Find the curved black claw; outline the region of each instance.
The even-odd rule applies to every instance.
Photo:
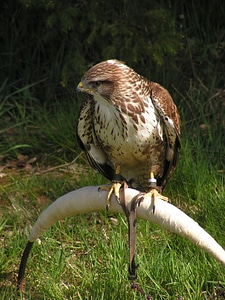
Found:
[[[116,200],[118,203],[119,204],[121,205],[121,202],[119,197],[117,196],[115,196]]]

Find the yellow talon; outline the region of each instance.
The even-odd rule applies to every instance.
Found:
[[[98,190],[103,190],[108,191],[108,193],[106,201],[106,210],[108,211],[109,208],[111,204],[111,199],[113,192],[115,195],[116,199],[118,203],[120,203],[119,196],[119,191],[122,184],[122,181],[118,181],[117,178],[116,180],[112,180],[112,186],[103,186]],[[116,175],[120,175],[120,166],[117,166],[115,172],[115,178],[118,176]]]
[[[164,200],[165,202],[169,202],[169,198],[162,195],[155,189],[154,188],[150,191],[145,195],[144,194],[144,198],[146,196],[150,196],[152,200],[153,204],[153,213],[155,212],[156,204],[157,197],[158,198]]]
[[[162,195],[158,192],[157,187],[156,180],[153,172],[150,172],[149,187],[149,192],[146,193],[143,197],[143,198],[148,197],[150,196],[153,202],[153,214],[155,211],[156,203],[156,199],[158,198],[164,200],[165,202],[169,202],[169,198]]]

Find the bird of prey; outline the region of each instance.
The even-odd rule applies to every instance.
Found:
[[[167,198],[161,196],[158,191],[162,191],[177,164],[180,147],[180,118],[176,107],[168,91],[157,83],[148,80],[120,61],[113,59],[96,64],[86,72],[76,89],[87,94],[82,106],[78,120],[78,138],[81,146],[84,151],[91,166],[113,182],[112,186],[107,199],[107,207],[109,207],[111,194],[114,193],[119,200],[119,189],[123,181],[127,182],[128,186],[143,191],[149,191],[153,197],[154,204],[157,196],[167,201]]]
[[[177,165],[180,147],[180,118],[176,107],[168,91],[158,84],[148,80],[120,61],[116,60],[107,60],[92,67],[85,73],[76,89],[87,94],[81,109],[78,120],[78,140],[91,166],[96,169],[112,182],[106,201],[106,210],[110,205],[111,196],[114,191],[117,200],[122,206],[128,221],[129,246],[130,250],[129,279],[133,282],[136,278],[136,271],[137,267],[134,260],[136,239],[136,205],[145,199],[146,195],[151,196],[153,203],[153,214],[157,197],[166,201],[169,199],[160,194],[165,186],[168,179]],[[122,202],[120,199],[120,188],[123,184],[147,193],[139,199],[135,198],[129,211],[126,206],[124,193]]]

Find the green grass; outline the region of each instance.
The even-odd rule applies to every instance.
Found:
[[[127,278],[128,249],[127,244],[127,227],[122,215],[113,215],[118,221],[118,225],[113,225],[111,221],[112,214],[104,212],[80,215],[63,220],[50,228],[34,245],[29,258],[26,273],[26,283],[25,296],[19,295],[15,289],[16,276],[22,252],[25,246],[30,229],[42,210],[58,197],[66,192],[83,184],[76,174],[67,172],[54,172],[40,176],[35,175],[27,177],[16,176],[12,178],[6,187],[2,186],[1,191],[1,199],[2,213],[0,229],[2,234],[0,262],[1,268],[1,299],[8,299],[142,299],[140,295],[131,290]],[[138,280],[144,290],[155,299],[210,299],[209,295],[213,294],[214,289],[218,292],[225,287],[225,270],[211,257],[184,239],[168,232],[153,224],[138,220],[137,227],[137,261],[140,265],[138,271]],[[225,204],[224,178],[212,169],[204,176],[206,183],[202,185],[200,190],[196,189],[191,196],[180,189],[180,183],[175,189],[171,187],[176,181],[183,166],[182,162],[172,183],[165,192],[173,195],[175,204],[179,205],[217,239],[221,246],[225,244],[223,208]],[[99,184],[103,182],[102,178],[89,170],[88,174],[90,179],[85,184]],[[210,178],[215,175],[213,182]],[[217,190],[215,195],[215,186]]]

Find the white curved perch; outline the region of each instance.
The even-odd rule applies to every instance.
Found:
[[[172,232],[174,232],[188,239],[200,248],[211,254],[218,261],[225,265],[225,251],[211,236],[192,219],[183,212],[171,204],[161,200],[157,200],[155,214],[152,213],[152,203],[150,198],[146,198],[137,209],[137,217],[156,223]],[[73,215],[95,211],[105,210],[107,191],[99,191],[97,186],[88,186],[70,192],[62,196],[50,205],[46,210],[42,212],[31,231],[29,238],[29,242],[33,242],[47,230],[51,226],[57,221]],[[127,188],[125,194],[126,202],[129,208],[133,198],[140,192],[136,190]],[[118,204],[113,195],[110,210],[109,211],[123,213],[122,207]]]

